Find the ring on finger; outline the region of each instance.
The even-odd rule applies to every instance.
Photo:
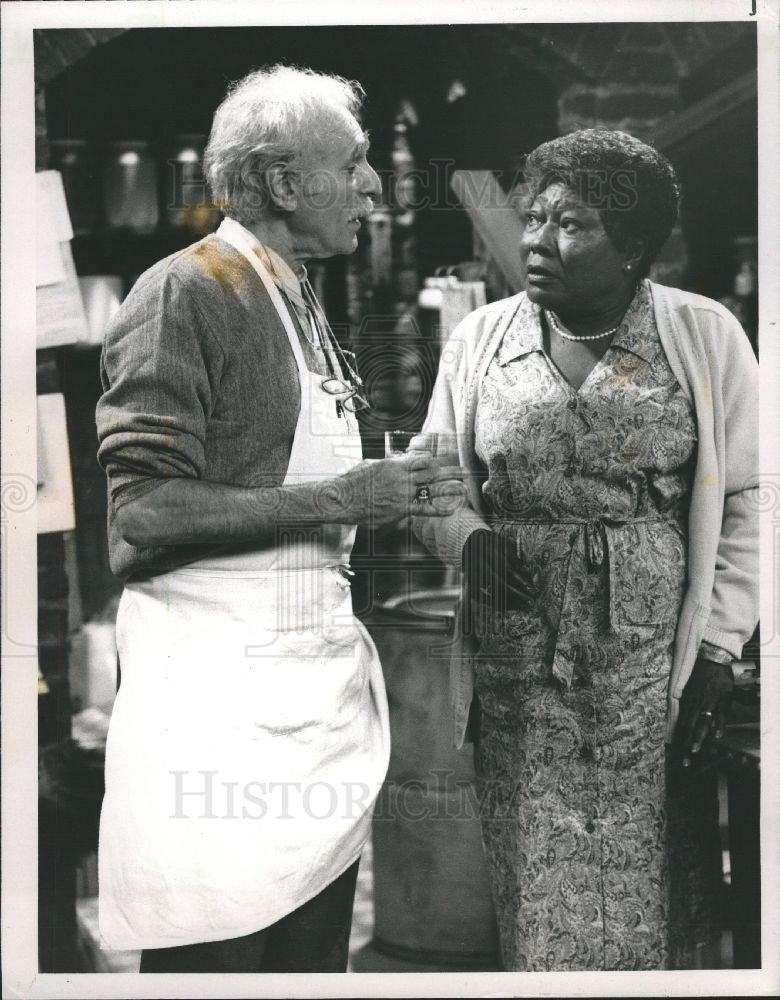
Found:
[[[708,711],[702,711],[699,713],[699,717],[704,717],[708,719],[711,724],[713,722],[714,716],[712,712]]]
[[[416,488],[415,498],[416,502],[431,503],[430,487],[426,485],[421,485]]]

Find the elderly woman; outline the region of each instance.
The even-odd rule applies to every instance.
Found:
[[[520,251],[527,275],[526,292],[481,308],[458,326],[443,356],[424,432],[456,436],[469,483],[469,505],[442,521],[416,522],[416,531],[434,553],[465,570],[464,630],[452,673],[457,745],[473,722],[483,836],[507,970],[661,969],[693,963],[693,949],[713,938],[719,861],[715,827],[696,754],[707,735],[721,736],[733,682],[731,664],[756,625],[758,535],[752,498],[757,462],[756,364],[743,331],[729,311],[707,298],[654,284],[645,276],[678,217],[678,186],[672,167],[658,152],[622,131],[584,130],[545,143],[528,156],[524,172],[531,193]]]

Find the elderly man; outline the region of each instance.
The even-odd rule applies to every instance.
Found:
[[[126,581],[116,625],[121,678],[106,749],[106,790],[100,829],[100,928],[108,948],[143,949],[141,972],[344,971],[358,861],[370,828],[371,808],[385,774],[389,752],[387,708],[381,671],[372,642],[352,613],[348,561],[357,524],[378,525],[409,515],[445,515],[461,498],[462,485],[427,454],[363,463],[355,412],[364,402],[353,359],[337,345],[305,275],[304,260],[354,252],[359,229],[381,187],[366,158],[368,141],[357,119],[360,90],[342,79],[284,67],[257,70],[233,87],[216,113],[206,155],[207,176],[226,217],[216,233],[156,264],[140,278],[108,330],[102,361],[103,395],[98,405],[99,459],[108,476],[110,550],[113,570]]]

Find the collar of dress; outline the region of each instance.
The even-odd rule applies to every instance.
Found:
[[[643,280],[640,284],[609,347],[629,352],[644,361],[650,361],[653,354],[653,341],[658,338],[648,326],[648,317],[652,315],[652,302],[647,281]],[[521,303],[503,339],[496,356],[497,362],[502,366],[527,354],[544,351],[541,318],[542,308],[529,300],[526,295]]]

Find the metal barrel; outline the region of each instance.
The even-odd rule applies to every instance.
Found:
[[[458,589],[449,587],[436,590],[418,591],[377,604],[363,619],[377,646],[383,668],[389,701],[392,750],[387,779],[374,811],[373,836],[375,925],[373,941],[357,956],[355,971],[427,971],[500,970],[498,935],[482,848],[471,744],[459,751],[453,747],[448,675]]]

